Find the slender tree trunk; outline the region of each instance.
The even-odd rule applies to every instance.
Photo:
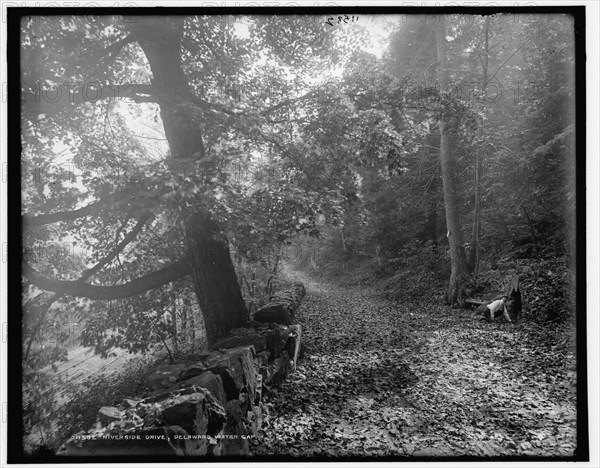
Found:
[[[427,214],[426,231],[426,235],[432,243],[434,248],[437,248],[438,244],[437,234],[438,234],[437,214],[438,196],[438,181],[439,177],[438,168],[436,167],[433,174],[427,189],[429,201],[429,205]],[[427,138],[428,145],[439,148],[440,143],[438,134],[432,133]],[[438,157],[438,154],[434,153],[433,157]]]
[[[275,260],[274,258],[273,266],[271,271],[271,275],[274,276],[276,275],[283,252],[283,244],[279,244],[277,248],[276,249]]]
[[[482,162],[483,158],[481,154],[478,151],[476,158],[475,193],[475,204],[474,208],[473,221],[472,244],[470,254],[470,266],[474,276],[476,277],[478,273],[479,263],[479,245],[480,227],[481,183]]]
[[[465,298],[464,289],[464,284],[468,278],[468,270],[461,226],[457,192],[457,181],[455,172],[456,160],[453,154],[452,140],[454,131],[450,117],[444,110],[439,122],[440,136],[440,158],[448,241],[450,250],[451,266],[451,274],[450,281],[446,296],[447,303],[452,304],[457,303],[462,305]],[[445,21],[442,15],[436,25],[436,37],[439,68],[439,86],[442,93],[447,89],[448,74],[447,55],[445,33]]]
[[[181,60],[181,40],[183,36],[184,17],[137,17],[130,28],[149,61],[153,76],[152,85],[158,90],[155,96],[159,105],[163,124],[173,160],[186,160],[203,163],[211,159],[206,154],[202,137],[201,116],[198,109],[189,105],[193,94],[183,70]],[[247,321],[248,316],[231,258],[227,240],[221,235],[219,227],[211,218],[209,214],[193,208],[186,215],[185,227],[187,248],[191,265],[194,288],[204,319],[209,344],[235,327]]]
[[[182,312],[181,329],[184,342],[184,348],[186,348],[189,343],[188,330],[188,321],[187,319],[188,315],[188,311],[192,309],[189,307],[184,307]]]
[[[534,247],[535,256],[538,257],[539,255],[537,238],[533,224],[528,212],[523,204],[519,205],[524,213],[530,229],[531,234]]]
[[[172,321],[171,334],[174,348],[177,353],[179,350],[178,326],[176,308],[174,305],[172,315]]]
[[[475,180],[475,201],[473,219],[472,245],[470,259],[470,265],[474,276],[477,277],[479,265],[479,247],[481,207],[481,179],[483,160],[483,154],[479,150],[476,155]],[[490,20],[486,15],[485,23],[484,56],[482,64],[483,68],[482,79],[482,93],[485,95],[488,80],[489,58],[489,34]],[[479,125],[481,130],[484,124],[482,120]]]

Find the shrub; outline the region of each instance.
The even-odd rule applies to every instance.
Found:
[[[482,268],[481,273],[477,281],[479,298],[487,299],[504,292],[511,278],[515,274],[519,275],[520,279],[523,304],[523,319],[538,322],[559,322],[574,319],[575,305],[575,275],[573,270],[567,266],[567,260],[565,256],[556,258],[526,259],[514,259],[507,257],[487,268]]]
[[[424,242],[415,240],[408,243],[402,248],[397,251],[396,257],[389,260],[386,269],[389,277],[385,282],[388,297],[397,300],[402,300],[418,298],[441,301],[450,275],[450,262],[445,253],[440,251],[440,248],[430,241]]]

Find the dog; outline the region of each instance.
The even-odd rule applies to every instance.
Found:
[[[485,303],[478,307],[477,312],[483,315],[487,321],[493,321],[501,315],[508,321],[506,322],[511,322],[511,320],[506,307],[506,303],[508,299],[508,296],[502,296],[502,298],[493,301],[489,303]]]

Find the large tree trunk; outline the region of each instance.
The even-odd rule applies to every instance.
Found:
[[[130,27],[148,60],[153,74],[153,88],[157,90],[156,99],[160,107],[161,116],[173,159],[205,162],[207,158],[202,138],[201,117],[197,109],[188,104],[193,101],[193,94],[182,68],[181,59],[181,42],[183,35],[184,17],[138,17],[137,22]],[[185,224],[186,242],[192,273],[194,288],[203,316],[209,343],[248,320],[248,316],[231,259],[227,241],[221,234],[219,227],[211,218],[209,214],[198,209],[188,211]]]
[[[186,225],[187,243],[190,260],[192,264],[192,275],[195,292],[201,308],[206,329],[208,342],[212,343],[230,330],[241,326],[248,321],[248,316],[232,261],[227,241],[222,237],[216,224],[208,217],[197,213],[191,216]]]
[[[450,115],[444,110],[439,122],[440,140],[440,158],[448,239],[451,259],[451,274],[450,281],[445,300],[450,304],[458,303],[462,305],[465,298],[464,285],[468,277],[468,270],[461,226],[457,192],[457,181],[455,172],[456,160],[453,154],[452,142],[454,130]],[[448,76],[445,25],[445,21],[442,14],[436,26],[436,35],[439,70],[438,74],[440,91],[445,92],[447,87]]]

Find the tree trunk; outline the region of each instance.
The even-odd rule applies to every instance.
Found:
[[[179,347],[178,326],[177,315],[176,311],[176,307],[175,306],[173,307],[172,318],[171,335],[174,348],[176,352],[179,352]]]
[[[248,321],[248,316],[232,261],[227,241],[222,237],[215,222],[207,216],[196,213],[192,215],[186,224],[186,231],[189,256],[192,266],[192,275],[195,292],[202,312],[209,344],[225,334],[230,330],[241,326]]]
[[[181,327],[183,339],[184,339],[184,348],[188,348],[187,347],[189,343],[188,328],[188,312],[191,311],[191,307],[183,307],[182,314]]]
[[[531,234],[534,247],[534,252],[536,257],[540,256],[539,255],[537,239],[532,221],[524,205],[520,203],[520,206],[522,210],[525,215],[530,231]]]
[[[512,277],[506,293],[508,297],[506,304],[507,311],[512,321],[517,321],[521,315],[522,307],[522,298],[520,286],[520,280],[518,275],[513,275]]]
[[[438,245],[438,241],[437,237],[438,233],[437,216],[438,194],[438,182],[439,176],[438,169],[436,166],[433,171],[434,171],[427,189],[429,200],[429,206],[427,214],[426,229],[426,235],[436,249]],[[439,135],[435,134],[430,134],[427,138],[428,146],[438,148],[438,153],[440,145]],[[434,153],[433,157],[437,157],[438,155]]]
[[[479,265],[479,245],[480,227],[481,183],[481,176],[483,155],[478,152],[476,158],[475,193],[475,201],[473,217],[473,226],[472,239],[469,264],[474,277],[477,277]]]
[[[181,40],[183,36],[184,17],[137,17],[137,22],[130,27],[147,58],[153,74],[152,87],[158,90],[156,97],[173,159],[205,162],[208,158],[205,153],[200,124],[202,119],[198,109],[188,104],[192,101],[193,93],[183,71],[181,60]],[[187,249],[191,266],[194,288],[204,319],[209,344],[232,329],[247,321],[248,316],[231,258],[227,240],[221,235],[219,227],[208,214],[192,208],[186,215],[185,227]]]
[[[481,179],[483,163],[483,155],[481,150],[476,153],[475,178],[475,199],[473,219],[472,243],[469,262],[473,276],[477,278],[479,265],[479,249],[481,201]],[[484,45],[484,57],[482,63],[483,70],[482,77],[482,92],[485,97],[485,94],[488,82],[489,56],[489,35],[490,21],[489,16],[486,16],[484,34],[485,34]],[[483,119],[479,124],[481,131],[484,124]]]
[[[468,269],[461,227],[460,216],[457,194],[457,183],[455,171],[456,160],[453,154],[452,142],[453,132],[452,123],[447,111],[443,110],[439,123],[440,137],[440,158],[448,241],[450,250],[451,266],[451,274],[449,286],[446,295],[446,303],[462,305],[465,298],[464,289],[464,284],[468,278]],[[442,14],[436,26],[436,36],[439,70],[439,86],[442,93],[446,91],[448,78],[447,57],[445,33],[445,21]]]

